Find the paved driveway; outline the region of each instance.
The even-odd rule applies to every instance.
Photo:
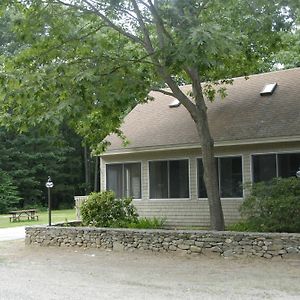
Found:
[[[23,225],[22,227],[6,228],[0,228],[0,241],[7,241],[11,240],[24,239],[25,237],[25,228]]]
[[[64,249],[43,247],[25,246],[22,240],[6,242],[0,242],[0,299],[10,300],[27,299],[25,300],[42,299],[82,300],[91,299],[169,299],[271,299],[300,299],[300,260],[272,261],[264,259],[238,260],[213,259],[206,257],[189,257],[173,256],[166,254],[154,254],[119,252],[115,252],[99,250],[87,250],[70,248]]]

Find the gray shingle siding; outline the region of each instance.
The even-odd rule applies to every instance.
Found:
[[[105,188],[105,163],[141,161],[142,165],[142,200],[134,200],[140,216],[151,217],[166,217],[168,225],[175,226],[205,226],[209,225],[209,212],[207,200],[203,199],[198,199],[197,194],[197,158],[201,156],[201,149],[183,149],[185,150],[161,151],[107,156],[101,157],[101,186]],[[190,163],[190,199],[178,199],[174,200],[168,199],[159,200],[153,199],[149,199],[148,164],[149,160],[164,159],[175,159],[188,158]],[[252,177],[251,170],[251,154],[256,153],[287,152],[300,151],[300,142],[292,142],[290,143],[277,143],[246,146],[220,147],[216,148],[216,156],[235,156],[242,155],[243,167],[243,178],[244,182],[250,182]],[[240,198],[234,199],[222,199],[222,203],[226,224],[234,222],[239,219],[239,208],[243,200]]]

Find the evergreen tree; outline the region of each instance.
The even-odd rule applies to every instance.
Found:
[[[15,185],[13,184],[12,179],[7,173],[2,170],[0,170],[0,213],[6,213],[11,209],[15,208],[18,204],[21,198],[19,197],[17,189]]]
[[[83,193],[81,187],[83,180],[83,172],[80,139],[70,132],[64,137],[62,134],[57,136],[44,136],[37,130],[31,130],[25,134],[17,134],[13,132],[9,132],[2,128],[0,130],[0,168],[4,170],[9,174],[23,199],[20,203],[20,206],[38,204],[45,205],[47,201],[45,183],[48,177],[51,176],[55,184],[55,188],[52,190],[53,206],[57,208],[61,202],[65,206],[73,207],[74,195]],[[65,138],[70,140],[69,142]]]

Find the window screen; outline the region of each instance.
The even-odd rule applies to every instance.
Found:
[[[222,158],[216,158],[218,180],[220,197],[224,198],[243,197],[243,193],[242,184],[243,180],[242,171],[242,157],[224,157]],[[198,198],[207,198],[207,194],[206,190],[203,176],[204,172],[202,161],[202,159],[198,159],[197,166],[198,164]]]
[[[285,178],[290,177],[294,177],[297,171],[299,170],[300,166],[300,153],[287,153],[285,154],[278,154],[278,176],[281,177]]]
[[[125,164],[111,164],[106,166],[106,186],[107,190],[111,190],[115,192],[117,198],[128,197],[132,197],[137,199],[141,198],[141,163],[127,163]]]
[[[269,154],[267,155],[255,155],[252,157],[253,165],[253,181],[256,182],[264,181],[268,181],[277,176],[276,163],[276,154]]]
[[[172,160],[170,161],[153,161],[149,162],[150,193],[150,198],[154,199],[173,198],[189,198],[189,183],[188,164],[188,160]]]
[[[151,162],[149,163],[150,183],[150,198],[158,199],[167,198],[168,198],[168,162],[166,161],[154,161],[156,162]]]
[[[242,157],[226,157],[224,158],[219,158],[220,172],[220,191],[221,189],[220,195],[222,198],[235,197],[242,197],[243,195],[242,184],[243,180],[242,171]]]

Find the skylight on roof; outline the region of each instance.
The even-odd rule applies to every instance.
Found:
[[[269,84],[266,84],[263,89],[260,93],[260,95],[272,95],[277,86],[277,83],[273,83]]]
[[[171,108],[179,107],[180,105],[180,103],[178,99],[174,99],[169,105],[170,109]]]

